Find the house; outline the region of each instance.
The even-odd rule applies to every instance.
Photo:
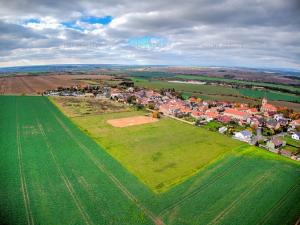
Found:
[[[217,111],[211,110],[207,110],[205,113],[206,119],[208,120],[212,120],[218,118],[219,114]]]
[[[92,93],[85,93],[84,97],[94,97],[94,94]]]
[[[279,120],[284,118],[283,114],[276,114],[272,117],[277,121],[279,121]]]
[[[235,133],[233,138],[240,140],[240,141],[249,142],[251,141],[252,134],[253,133],[247,130],[242,130],[244,131],[237,132]]]
[[[258,127],[260,123],[259,122],[257,118],[253,116],[251,117],[250,117],[247,119],[247,123],[251,125],[250,126],[254,127]]]
[[[240,104],[240,107],[237,109],[240,111],[245,111],[249,110],[249,108],[247,104]]]
[[[266,127],[270,129],[278,130],[280,127],[280,123],[278,122],[274,119],[269,119],[266,123]]]
[[[279,149],[284,146],[285,146],[286,142],[277,137],[275,138],[274,138],[268,141],[266,145],[266,146],[268,150],[273,152],[278,153],[278,149]]]
[[[191,116],[197,119],[199,119],[203,117],[204,113],[202,112],[193,110],[191,113]]]
[[[127,90],[127,92],[132,93],[134,92],[134,87],[129,87]]]
[[[218,132],[219,130],[219,133],[223,134],[227,131],[227,127],[223,126],[224,127],[219,128]]]
[[[294,128],[300,126],[300,119],[296,120],[294,120],[289,124]]]
[[[299,141],[300,139],[300,132],[297,132],[293,133],[291,137],[292,137],[292,139]]]
[[[230,117],[225,115],[222,115],[218,117],[218,121],[222,123],[228,123],[232,120],[231,119]]]
[[[226,108],[223,115],[228,116],[235,119],[242,120],[247,120],[247,119],[249,116],[249,114],[245,112],[237,110],[238,109],[232,108]]]
[[[259,113],[257,109],[255,108],[250,108],[246,110],[247,113],[251,115],[255,115],[255,114]]]

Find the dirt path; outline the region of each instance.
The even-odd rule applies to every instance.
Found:
[[[26,212],[27,224],[30,225],[34,225],[34,221],[30,205],[30,201],[28,193],[27,185],[26,181],[26,177],[24,171],[23,159],[21,142],[20,137],[20,131],[18,119],[18,111],[17,102],[16,104],[16,132],[17,148],[18,158],[19,172],[20,176],[21,190],[23,198],[25,210]]]
[[[88,214],[82,205],[78,196],[77,196],[75,191],[72,185],[67,177],[64,173],[57,160],[53,152],[52,147],[47,137],[43,127],[39,121],[37,119],[37,124],[40,131],[47,146],[47,150],[48,149],[50,153],[57,170],[60,176],[73,200],[83,219],[87,225],[89,225],[93,224]]]
[[[165,225],[163,221],[143,205],[123,184],[110,172],[105,168],[105,166],[100,163],[93,155],[90,149],[80,142],[78,140],[73,134],[57,116],[52,110],[50,110],[53,115],[61,126],[71,138],[80,148],[88,157],[100,171],[107,175],[120,191],[131,201],[142,211],[155,223],[153,224],[161,225]]]

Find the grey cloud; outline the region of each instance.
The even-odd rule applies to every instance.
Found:
[[[99,1],[79,1],[71,0],[67,1],[33,0],[12,0],[2,2],[0,10],[0,62],[20,61],[24,59],[34,62],[42,61],[47,62],[69,62],[72,58],[73,62],[125,63],[182,64],[218,64],[227,65],[238,64],[235,66],[260,65],[271,66],[275,65],[300,67],[299,47],[300,43],[300,2],[296,0],[287,1],[283,0],[193,0],[181,1],[177,0],[169,1],[154,0],[150,1],[123,0]],[[57,28],[32,29],[22,25],[22,21],[31,18],[44,18],[48,16],[61,22],[79,19],[83,15],[103,16],[110,15],[114,18],[112,23],[104,27],[82,24],[83,32],[61,26]],[[142,49],[128,46],[127,39],[148,36],[161,37],[167,40],[167,45],[159,49]]]

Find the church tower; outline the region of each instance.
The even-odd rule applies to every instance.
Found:
[[[267,98],[265,96],[262,100],[262,105],[263,107],[267,105]]]

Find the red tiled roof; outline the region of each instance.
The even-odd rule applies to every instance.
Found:
[[[212,111],[208,111],[204,114],[211,118],[216,118],[220,115],[218,114],[220,113]]]
[[[293,125],[300,125],[300,119],[296,120],[294,120],[290,123]]]
[[[263,109],[267,111],[277,111],[277,108],[274,106],[270,104],[264,104],[266,105],[262,106]]]
[[[248,111],[252,113],[257,113],[259,111],[255,108],[249,108]]]
[[[245,117],[248,115],[246,112],[238,111],[237,109],[233,109],[229,108],[227,109],[226,109],[224,113],[229,114],[236,116]]]
[[[199,111],[192,111],[192,113],[190,113],[194,116],[199,116],[203,115],[203,113]]]

